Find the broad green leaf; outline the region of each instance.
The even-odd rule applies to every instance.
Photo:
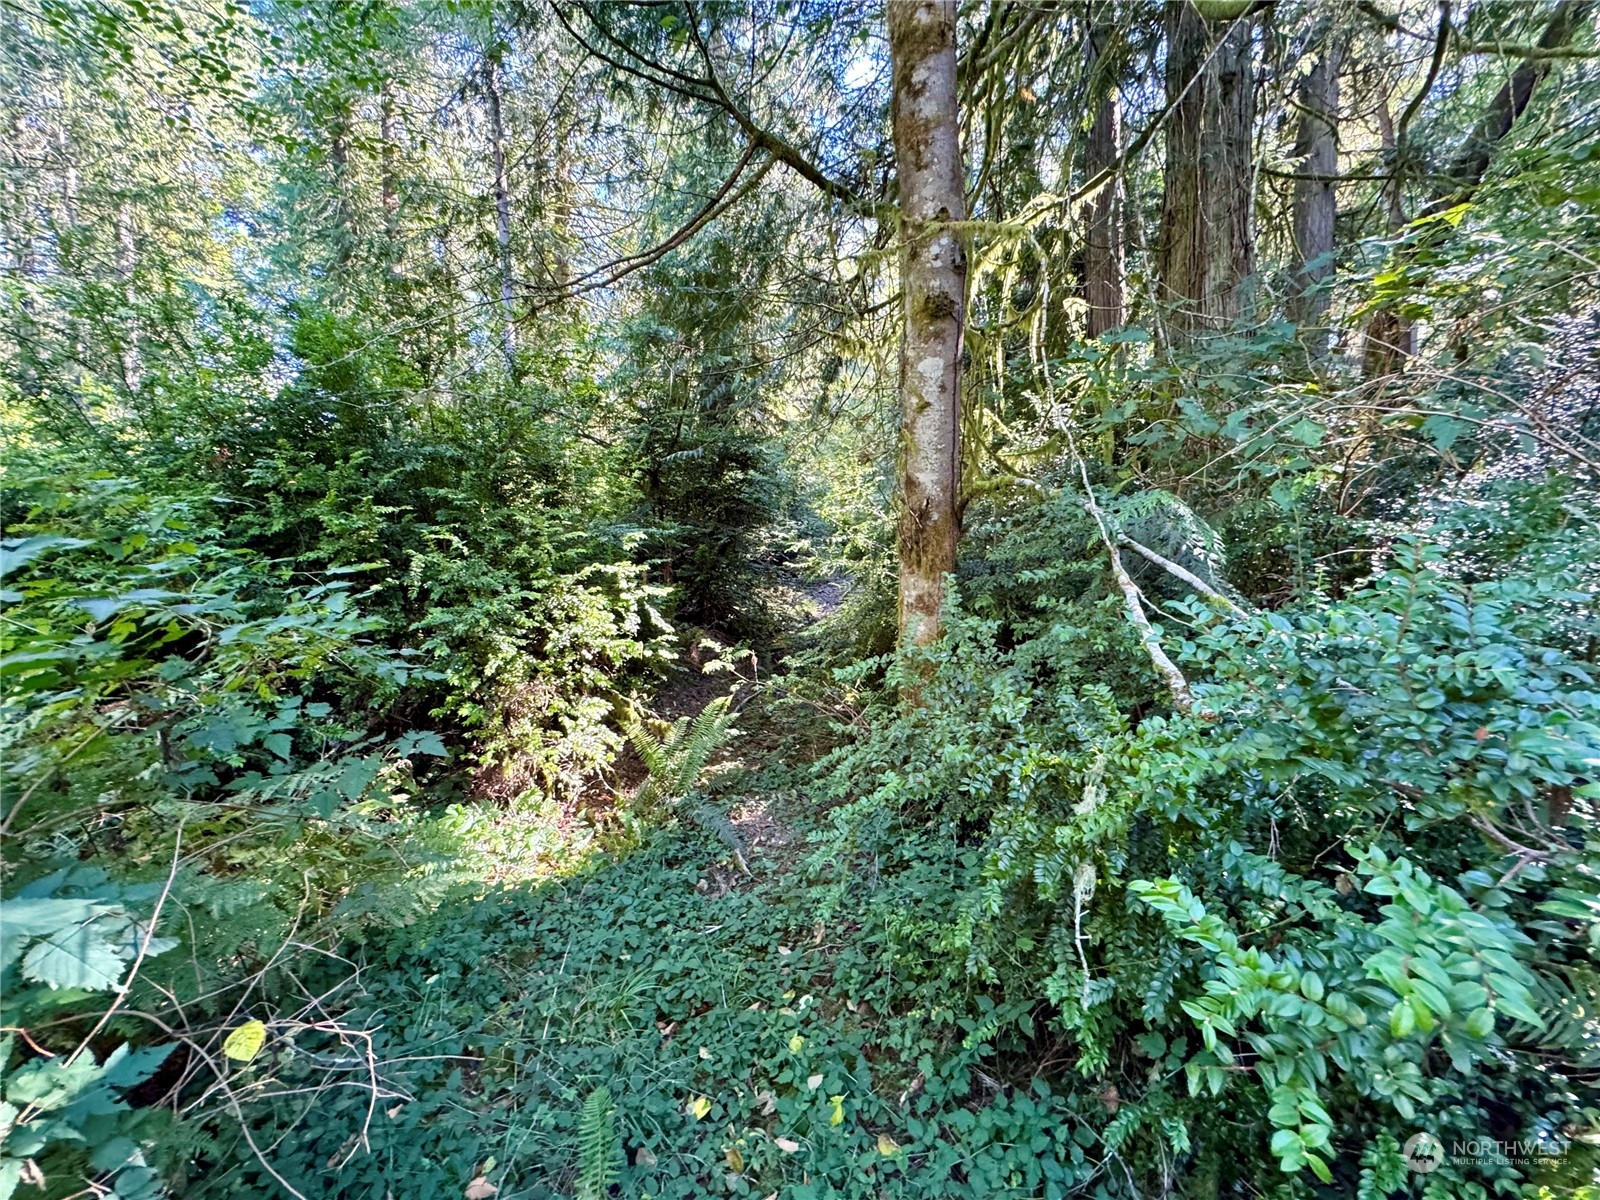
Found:
[[[23,958],[23,973],[25,977],[45,984],[52,988],[72,987],[95,991],[116,990],[121,982],[126,960],[132,953],[124,946],[112,941],[103,922],[92,921],[61,930],[31,947]]]

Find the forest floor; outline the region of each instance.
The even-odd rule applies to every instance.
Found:
[[[1063,1100],[1028,1072],[1010,1081],[945,1011],[929,1010],[940,992],[899,965],[925,960],[927,882],[957,868],[926,846],[897,860],[894,848],[858,864],[820,858],[816,834],[826,815],[779,749],[782,738],[758,700],[746,706],[707,806],[621,846],[574,834],[575,816],[542,810],[562,827],[511,836],[481,851],[544,854],[537,871],[522,863],[451,894],[415,924],[380,935],[356,952],[357,975],[329,960],[330,981],[346,990],[345,1026],[371,1030],[378,1070],[367,1087],[329,1087],[274,1165],[309,1197],[532,1197],[615,1194],[645,1197],[751,1196],[765,1198],[1055,1195],[1084,1165]],[[729,689],[731,676],[694,671],[667,681],[658,712],[685,716]],[[801,590],[810,622],[837,610],[844,586],[829,579]],[[272,1187],[225,1171],[233,1187]]]

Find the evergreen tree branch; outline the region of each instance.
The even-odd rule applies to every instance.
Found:
[[[548,285],[537,290],[569,297],[580,295],[607,287],[634,273],[659,261],[672,251],[688,242],[693,236],[754,191],[776,160],[769,158],[735,192],[733,189],[759,149],[753,143],[746,150],[724,181],[700,209],[672,235],[652,248],[619,258],[594,268],[575,279]]]
[[[880,206],[866,200],[846,185],[829,177],[815,164],[785,139],[759,126],[743,108],[733,100],[720,81],[709,48],[700,31],[698,6],[692,1],[686,4],[690,32],[707,72],[707,84],[714,93],[716,103],[729,114],[756,146],[765,150],[831,198],[859,211],[875,214]]]
[[[1495,146],[1506,136],[1527,107],[1537,86],[1548,73],[1551,59],[1545,57],[1525,59],[1492,100],[1488,108],[1445,171],[1447,189],[1439,194],[1424,212],[1424,216],[1435,215],[1466,200],[1482,181],[1490,164]],[[1537,44],[1537,49],[1546,53],[1562,48],[1595,9],[1595,0],[1561,0],[1552,14]]]

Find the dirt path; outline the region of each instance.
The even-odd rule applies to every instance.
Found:
[[[848,590],[848,580],[841,576],[834,576],[802,587],[816,612],[812,623],[823,620],[838,611]]]

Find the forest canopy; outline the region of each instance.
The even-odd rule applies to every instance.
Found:
[[[1600,225],[1600,2],[1561,0],[0,0],[0,605],[0,1199],[252,1196],[306,1200],[600,1197],[1600,1199]]]

